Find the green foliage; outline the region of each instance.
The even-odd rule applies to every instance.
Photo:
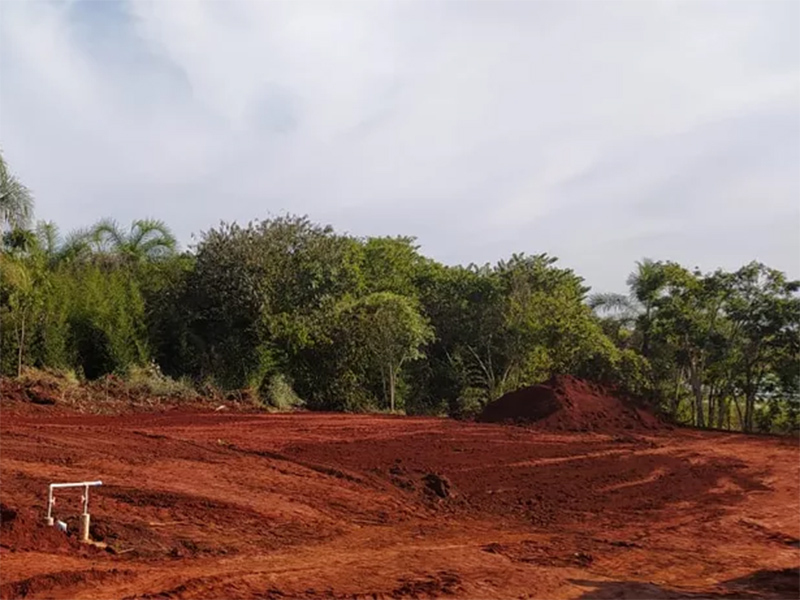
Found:
[[[30,190],[21,183],[11,172],[1,153],[0,154],[0,232],[5,232],[6,228],[17,229],[22,229],[27,227],[32,219],[34,202]]]
[[[285,411],[303,407],[305,402],[298,396],[284,375],[278,373],[271,377],[264,395],[266,404],[271,407],[278,410]]]
[[[0,283],[0,316],[2,361],[0,365],[4,374],[19,373],[23,365],[76,369],[90,379],[115,371],[120,372],[134,364],[144,364],[149,354],[144,315],[144,302],[135,273],[124,267],[111,268],[91,261],[72,261],[63,256],[57,230],[50,224],[39,224],[36,232],[12,231],[5,239],[5,249],[0,258],[2,277]]]
[[[147,260],[155,260],[165,258],[173,255],[177,248],[177,241],[169,228],[163,222],[153,219],[134,220],[129,231],[125,232],[116,222],[110,219],[100,221],[88,230],[81,233],[84,243],[93,249],[95,255],[112,261],[122,261],[128,263],[141,263]]]
[[[367,293],[376,292],[391,292],[411,298],[416,297],[416,278],[427,260],[419,254],[413,238],[405,237],[382,237],[378,238],[368,238],[363,245],[361,269]]]
[[[384,406],[394,411],[396,407],[396,393],[403,365],[408,361],[416,360],[424,356],[421,350],[424,345],[433,339],[433,331],[409,298],[390,292],[376,292],[355,301],[343,303],[339,311],[348,333],[354,337],[355,342],[367,350],[367,356],[372,372],[380,372],[383,389]]]
[[[97,266],[83,266],[58,273],[56,288],[70,301],[68,344],[73,366],[82,370],[88,378],[93,379],[111,372],[122,372],[130,365],[146,363],[149,354],[146,335],[144,302],[137,281],[125,271],[107,272]]]
[[[448,267],[420,255],[412,237],[354,238],[299,217],[287,215],[243,225],[225,224],[204,233],[195,249],[178,255],[175,238],[162,222],[137,219],[127,231],[108,219],[62,238],[53,223],[38,223],[34,230],[16,227],[3,232],[0,260],[0,373],[17,376],[28,367],[62,369],[90,379],[118,373],[149,395],[188,395],[209,386],[250,395],[264,407],[285,410],[301,406],[321,410],[385,411],[470,417],[504,393],[563,373],[612,384],[628,393],[653,398],[678,421],[704,426],[788,433],[800,428],[800,284],[757,262],[733,272],[692,272],[672,262],[642,260],[628,279],[629,294],[589,294],[581,278],[551,256],[518,254],[493,266]]]
[[[583,374],[588,377],[616,380],[620,352],[607,338],[583,300],[587,291],[581,279],[570,270],[558,268],[554,258],[543,254],[535,256],[516,255],[494,267],[446,268],[430,268],[420,277],[422,301],[436,331],[436,339],[428,354],[439,387],[453,413],[462,414],[474,411],[508,391],[547,379],[552,375],[563,373]]]
[[[131,389],[140,391],[149,397],[178,397],[189,398],[196,397],[197,393],[192,384],[186,377],[176,380],[163,374],[156,363],[152,362],[145,366],[132,365],[126,370],[125,379]]]
[[[224,225],[205,234],[197,250],[196,267],[187,284],[185,302],[192,314],[189,330],[190,343],[199,358],[195,375],[212,375],[225,387],[261,386],[261,380],[285,365],[287,355],[296,355],[326,341],[324,319],[338,299],[348,291],[359,286],[358,245],[355,240],[334,234],[331,228],[314,225],[307,218],[283,217],[250,224],[245,228],[236,225]]]
[[[648,359],[648,385],[636,385],[661,400],[664,409],[678,420],[702,427],[739,427],[747,431],[791,430],[796,414],[796,381],[800,368],[800,300],[797,296],[800,283],[786,280],[785,274],[757,263],[751,263],[732,273],[717,271],[713,273],[691,272],[674,263],[645,261],[629,279],[635,313],[634,328],[626,338],[612,336],[622,348],[628,340]],[[615,316],[602,320],[607,331],[625,327],[630,321]],[[596,310],[610,306],[601,295],[594,305]]]

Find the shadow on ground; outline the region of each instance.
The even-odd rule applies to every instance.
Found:
[[[800,565],[799,567],[777,570],[760,570],[743,577],[722,582],[716,586],[702,591],[688,591],[649,583],[630,581],[596,581],[571,579],[571,583],[581,586],[594,588],[579,596],[579,600],[637,599],[646,598],[655,600],[691,598],[758,598],[780,600],[790,598],[800,598]]]

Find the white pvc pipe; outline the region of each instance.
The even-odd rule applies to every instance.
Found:
[[[55,483],[49,484],[49,487],[54,489],[57,488],[80,487],[87,486],[97,486],[102,485],[102,481],[94,481],[90,482],[66,483]]]
[[[48,501],[47,524],[52,526],[54,523],[52,516],[52,507],[54,503],[53,490],[57,488],[84,487],[83,504],[83,514],[88,516],[89,486],[101,486],[103,481],[92,481],[90,482],[62,483],[55,483],[49,484],[48,493]]]

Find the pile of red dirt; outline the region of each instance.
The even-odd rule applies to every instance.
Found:
[[[599,385],[568,376],[560,376],[552,379],[544,384],[530,386],[508,393],[487,405],[477,419],[481,422],[526,424],[549,430],[592,431],[657,429],[665,426],[651,411],[634,401]]]
[[[60,395],[57,386],[48,381],[42,381],[34,383],[25,383],[7,378],[0,378],[0,396],[5,400],[13,400],[21,402],[30,402],[41,405],[52,405],[58,403]]]
[[[15,550],[29,550],[56,553],[73,552],[86,548],[78,542],[76,537],[66,535],[55,527],[46,525],[43,517],[31,510],[23,509],[16,509],[4,504],[0,504],[0,547],[11,548]]]

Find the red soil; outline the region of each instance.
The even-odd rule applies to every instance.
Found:
[[[0,598],[425,598],[445,595],[475,598],[543,597],[554,598],[799,597],[800,465],[797,440],[661,429],[617,433],[559,432],[437,419],[329,414],[251,415],[205,412],[95,416],[13,412],[4,402],[0,430],[0,502]],[[105,484],[91,493],[92,537],[109,545],[108,551],[82,546],[43,526],[47,482],[101,478]],[[56,516],[76,529],[80,491],[63,491],[57,495]]]
[[[507,394],[488,405],[477,419],[482,422],[530,424],[539,429],[580,431],[647,430],[663,427],[663,423],[646,408],[630,399],[616,394],[604,387],[568,376],[561,376],[553,379],[545,384],[526,387]]]
[[[89,550],[87,546],[79,544],[76,538],[65,535],[52,527],[46,526],[41,515],[28,508],[15,509],[0,503],[0,537],[3,546],[21,550],[44,550],[54,553],[71,553]]]

